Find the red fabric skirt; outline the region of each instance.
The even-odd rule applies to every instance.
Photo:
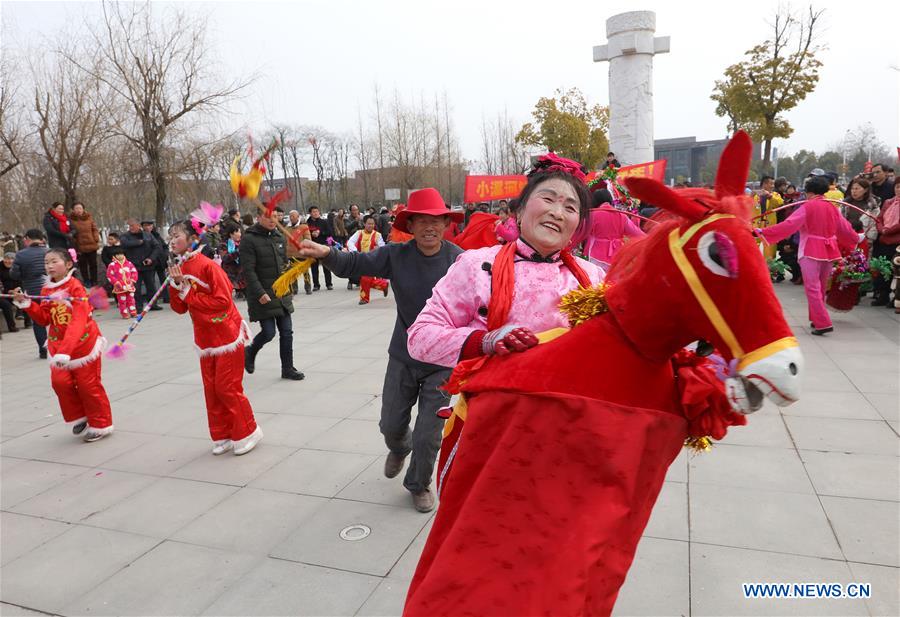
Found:
[[[610,614],[669,466],[678,454],[686,436],[686,419],[672,413],[629,407],[577,395],[491,391],[468,395],[468,412],[450,474],[441,491],[441,504],[409,590],[404,616],[477,615],[592,615]]]

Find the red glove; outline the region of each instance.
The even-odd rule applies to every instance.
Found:
[[[487,333],[482,340],[482,352],[486,355],[504,355],[515,352],[521,352],[538,345],[538,340],[534,333],[527,327],[509,324]]]

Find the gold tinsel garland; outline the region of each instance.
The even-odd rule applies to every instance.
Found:
[[[713,443],[710,437],[706,436],[704,437],[688,437],[684,443],[684,447],[696,454],[712,451]]]
[[[609,285],[602,283],[588,288],[579,287],[569,292],[562,297],[559,306],[560,311],[566,316],[571,327],[575,327],[597,315],[608,312],[609,308],[606,301],[606,295]]]

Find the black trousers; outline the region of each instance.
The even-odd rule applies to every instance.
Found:
[[[883,301],[889,301],[891,278],[886,279],[879,275],[873,282],[874,292],[873,296],[876,300]],[[872,247],[872,257],[883,257],[887,258],[889,262],[892,262],[898,245],[892,245],[884,244],[877,240]]]
[[[11,301],[4,298],[0,298],[0,311],[1,309],[10,332],[17,327],[15,321],[15,308]]]
[[[319,263],[317,259],[311,267],[312,273],[313,284],[314,288],[320,287],[319,270]],[[332,273],[327,267],[323,265],[322,268],[324,270],[324,274],[325,282],[326,286],[332,286]]]
[[[78,254],[78,266],[83,280],[88,287],[93,286],[98,284],[98,269],[97,250],[91,252]]]
[[[136,307],[138,312],[142,311],[145,303],[157,292],[156,273],[154,269],[146,269],[144,270],[138,270],[138,281],[136,285]]]
[[[292,346],[293,342],[292,321],[290,312],[277,317],[270,317],[259,321],[261,330],[254,338],[249,348],[254,359],[261,348],[273,339],[277,328],[279,335],[279,350],[282,370],[288,370],[293,368],[293,351]]]

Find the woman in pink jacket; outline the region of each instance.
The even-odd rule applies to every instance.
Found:
[[[825,305],[825,288],[832,271],[832,262],[840,258],[842,252],[850,252],[858,243],[860,238],[847,220],[842,217],[839,210],[821,197],[829,190],[828,180],[820,175],[807,179],[805,187],[808,200],[781,223],[756,231],[766,242],[773,244],[799,231],[799,262],[808,303],[809,317],[814,335],[822,335],[834,329]]]
[[[894,180],[893,187],[895,196],[885,201],[882,205],[876,221],[876,227],[878,235],[873,247],[873,257],[886,257],[889,261],[893,260],[900,245],[900,176]],[[883,277],[877,277],[874,282],[875,291],[872,306],[888,306],[893,308],[897,302],[899,290],[895,290],[895,303],[890,303],[890,280]]]
[[[425,307],[408,331],[408,350],[413,359],[453,368],[461,360],[486,355],[525,351],[537,344],[536,333],[569,324],[558,308],[561,296],[581,285],[587,287],[603,280],[603,270],[589,262],[575,258],[568,249],[574,238],[584,233],[589,219],[590,197],[584,182],[584,174],[579,163],[550,154],[541,157],[529,176],[515,213],[520,233],[519,238],[505,245],[467,251],[461,255],[435,287]]]
[[[600,265],[603,269],[607,270],[614,256],[623,247],[625,238],[639,238],[646,235],[638,226],[633,223],[626,213],[608,204],[604,204],[591,211],[589,235],[585,243],[585,253],[593,263]]]

